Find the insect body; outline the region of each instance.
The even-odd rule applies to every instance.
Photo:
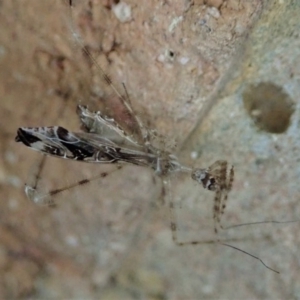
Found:
[[[120,104],[126,110],[126,114],[133,126],[134,130],[130,130],[120,122],[111,117],[106,115],[99,111],[90,111],[87,106],[77,105],[77,114],[82,124],[83,132],[72,132],[60,126],[42,127],[22,127],[17,130],[16,142],[21,142],[26,146],[43,154],[59,158],[95,164],[111,164],[119,166],[115,169],[121,169],[126,163],[152,169],[157,176],[161,177],[165,187],[168,188],[169,176],[175,173],[189,173],[192,179],[208,190],[214,192],[214,203],[213,208],[214,230],[217,234],[221,221],[221,217],[225,210],[228,194],[232,188],[234,177],[234,166],[229,166],[227,160],[218,160],[206,168],[193,168],[183,165],[173,153],[154,145],[152,131],[145,127],[131,105],[127,91],[124,85],[126,97],[122,95],[105,72],[82,43],[75,33],[75,38],[85,54],[89,57],[90,61],[96,66],[104,81],[118,99]],[[25,191],[29,199],[35,202],[39,202],[47,198],[80,185],[87,184],[93,179],[85,179],[54,190],[42,192],[37,188],[41,171],[38,171],[32,184],[25,186]],[[277,272],[269,267],[259,258],[245,251],[218,240],[180,242],[177,237],[177,228],[173,202],[171,198],[169,202],[172,235],[173,241],[178,245],[211,244],[217,242],[246,254],[260,261],[264,266],[273,271]],[[94,177],[97,179],[108,176],[106,172]],[[43,169],[43,162],[39,167]]]
[[[34,128],[24,127],[18,129],[16,140],[33,149],[47,155],[91,163],[104,163],[108,164],[121,163],[127,163],[142,166],[149,167],[154,170],[157,175],[166,176],[173,172],[191,172],[192,179],[203,185],[204,188],[215,192],[214,218],[215,222],[215,230],[217,233],[217,226],[220,222],[220,218],[224,211],[228,193],[231,189],[234,175],[233,167],[231,167],[228,174],[226,161],[217,161],[208,168],[200,168],[192,169],[181,165],[176,156],[166,151],[158,149],[151,144],[150,138],[147,138],[144,144],[138,142],[130,135],[126,134],[119,124],[112,119],[102,115],[100,112],[90,112],[87,107],[78,105],[77,112],[84,126],[88,132],[83,132],[73,133],[64,128],[59,126],[47,127],[38,127]],[[150,131],[146,135],[150,137]]]

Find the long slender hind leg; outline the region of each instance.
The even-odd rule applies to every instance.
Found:
[[[125,96],[121,93],[119,89],[114,85],[112,80],[92,55],[87,49],[84,44],[79,34],[76,32],[74,23],[73,14],[72,12],[75,8],[74,1],[69,0],[68,4],[70,9],[69,11],[71,23],[70,25],[70,29],[73,33],[74,38],[83,51],[90,60],[96,67],[103,80],[114,94],[119,98],[120,104],[126,108],[128,114],[136,124],[139,138],[148,146],[151,146],[149,141],[150,137],[150,131],[146,128],[141,120],[135,112],[133,108],[126,88],[123,83],[123,88],[125,92]]]
[[[109,171],[105,172],[98,173],[97,175],[87,178],[82,179],[68,184],[65,186],[48,191],[43,191],[42,188],[44,187],[34,184],[38,182],[37,177],[39,173],[36,173],[32,178],[31,184],[26,184],[25,189],[28,198],[34,202],[34,203],[51,206],[55,204],[55,198],[59,197],[59,195],[72,189],[80,186],[87,185],[93,181],[99,179],[104,178],[108,176],[116,171],[120,170],[124,165],[115,165],[113,169]]]
[[[229,244],[228,243],[252,240],[254,239],[252,237],[248,238],[234,238],[223,240],[216,239],[202,240],[180,241],[177,234],[177,221],[175,209],[171,192],[170,183],[168,179],[163,181],[165,191],[164,193],[166,196],[169,206],[170,220],[170,224],[172,235],[172,239],[174,243],[178,246],[190,246],[214,244],[217,244],[231,248],[249,256],[257,260],[266,268],[276,273],[280,273],[279,272],[265,264],[263,260],[256,256],[242,249]]]

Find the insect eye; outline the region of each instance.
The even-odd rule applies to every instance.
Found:
[[[214,191],[216,188],[216,182],[215,178],[211,177],[208,182],[207,187],[208,190]]]

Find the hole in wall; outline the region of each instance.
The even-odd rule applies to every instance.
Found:
[[[289,128],[291,117],[295,109],[294,103],[287,93],[279,86],[269,82],[262,82],[256,85],[249,85],[244,91],[242,96],[245,109],[258,128],[269,133],[276,133],[278,134],[283,133]]]

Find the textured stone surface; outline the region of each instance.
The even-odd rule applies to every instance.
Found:
[[[247,239],[232,244],[262,258],[267,264],[280,271],[280,275],[270,272],[254,259],[232,249],[213,245],[178,247],[172,242],[167,207],[161,202],[159,181],[154,182],[151,173],[140,168],[129,167],[102,180],[95,180],[87,190],[75,190],[62,196],[56,208],[40,207],[31,203],[24,197],[23,184],[41,155],[14,143],[16,129],[21,126],[59,125],[78,131],[79,125],[75,113],[76,103],[87,104],[91,107],[110,106],[100,101],[101,97],[111,99],[106,87],[101,83],[98,68],[82,55],[71,35],[69,11],[64,1],[6,1],[1,3],[0,62],[0,117],[1,139],[0,182],[1,186],[0,213],[0,298],[15,298],[29,296],[44,298],[138,299],[169,299],[298,298],[299,292],[298,224],[269,224],[240,227],[220,233],[221,237]],[[92,55],[109,73],[120,90],[125,82],[132,103],[147,125],[168,136],[168,143],[178,142],[178,154],[187,165],[206,167],[217,159],[226,159],[235,165],[236,177],[223,222],[225,227],[234,224],[266,220],[293,220],[299,217],[299,98],[299,21],[300,5],[295,1],[123,1],[119,8],[111,10],[114,1],[91,1],[91,7],[84,1],[77,1],[73,15],[75,26]],[[176,204],[180,240],[213,239],[212,204],[213,195],[192,183],[187,175],[173,180],[172,196]],[[279,135],[259,129],[245,108],[245,92],[260,84],[279,87],[294,105],[287,128]],[[48,158],[44,179],[50,189],[103,172],[102,167]]]

